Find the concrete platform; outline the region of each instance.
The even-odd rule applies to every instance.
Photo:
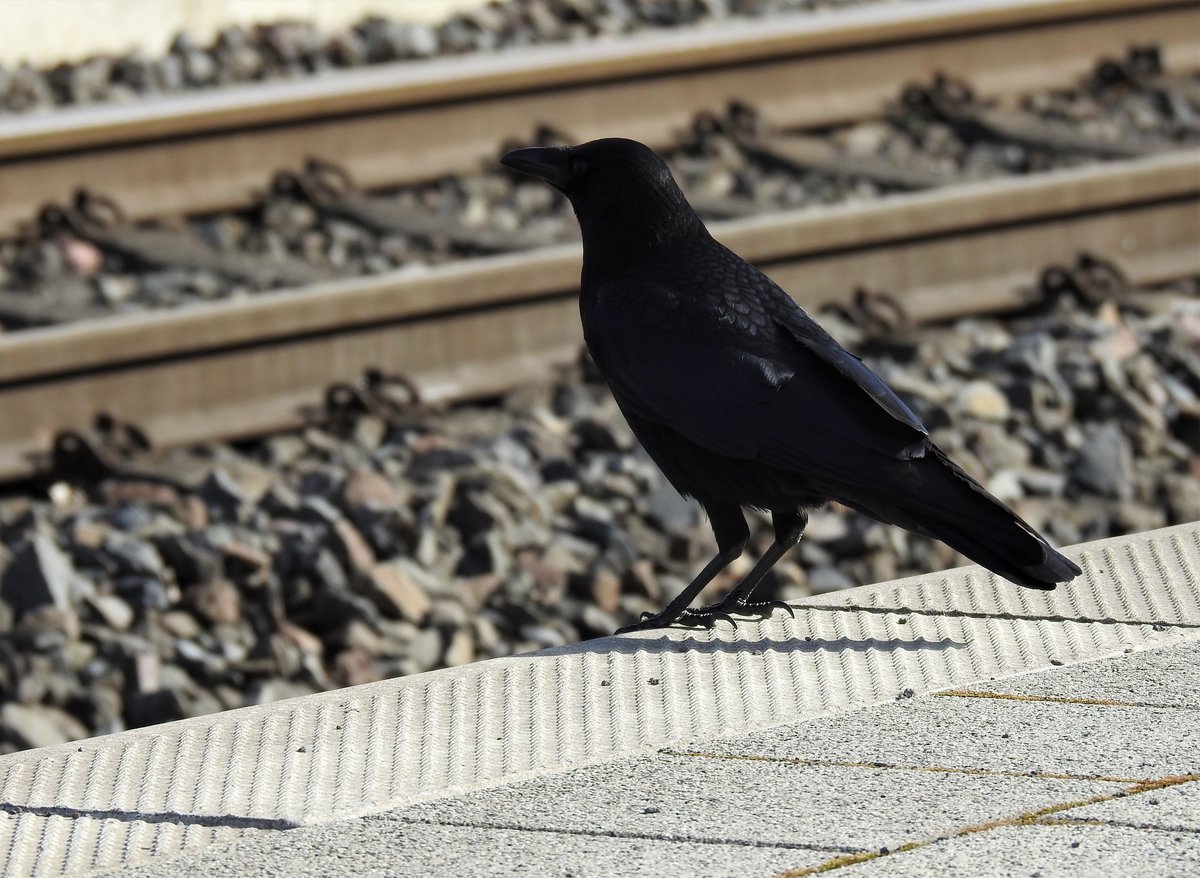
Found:
[[[1200,875],[1200,523],[1072,549],[1086,575],[1049,596],[1015,588],[973,567],[830,595],[738,630],[645,632],[0,758],[0,850],[7,874],[210,875],[804,875],[816,870],[866,874]]]
[[[822,869],[853,875],[1109,875],[1182,876],[1200,874],[1200,718],[1195,705],[1170,707],[1093,696],[1095,680],[1113,678],[1200,689],[1199,641],[940,695],[932,694],[689,748],[680,748],[346,821],[282,833],[262,832],[234,846],[108,874],[169,878],[182,870],[203,875],[399,875],[742,876],[803,875]]]

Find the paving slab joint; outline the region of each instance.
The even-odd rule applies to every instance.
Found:
[[[401,816],[399,822],[417,825],[438,826],[482,830],[496,830],[600,838],[610,838],[643,841],[674,842],[691,844],[730,845],[742,847],[768,848],[842,854],[856,851],[843,846],[784,841],[766,842],[756,839],[729,838],[725,837],[718,838],[690,835],[675,835],[663,833],[639,833],[613,829],[597,830],[519,825],[488,821],[484,822],[424,819]]]
[[[1028,702],[1096,706],[1127,708],[1177,710],[1200,710],[1200,708],[1189,705],[1168,704],[1080,697],[1005,693],[969,690],[946,690],[930,694],[940,697],[989,699],[1004,701]]]
[[[1035,825],[1048,825],[1046,818],[1071,809],[1100,804],[1118,799],[1170,788],[1200,780],[1200,774],[1169,776],[1152,780],[1140,781],[1125,789],[1073,801],[1052,804],[1011,817],[970,825],[948,834],[931,839],[915,840],[893,849],[882,848],[878,851],[845,855],[814,866],[784,871],[775,878],[793,878],[824,873],[882,858],[923,848],[940,842],[986,832],[997,829]]]
[[[667,749],[659,751],[661,755],[681,757],[760,762],[817,767],[859,768],[877,770],[924,772],[993,777],[1008,777],[1037,780],[1070,781],[1085,781],[1126,785],[1142,783],[1144,779],[1116,776],[1071,774],[1040,771],[1014,771],[993,769],[950,767],[931,765],[908,765],[875,761],[828,760],[808,758],[771,756],[755,754],[723,753],[699,751],[679,751]]]
[[[1052,826],[1071,826],[1106,827],[1174,833],[1179,834],[1200,835],[1200,828],[1192,826],[1167,826],[1160,824],[1111,819],[1064,817],[1049,817],[1036,820],[1037,825]]]

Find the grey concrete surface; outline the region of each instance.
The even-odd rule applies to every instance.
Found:
[[[1193,878],[1200,873],[1200,836],[1109,827],[1031,825],[1003,828],[944,841],[913,851],[878,858],[832,873],[847,878],[908,878],[914,876],[1013,878]]]
[[[820,868],[852,878],[925,875],[1063,878],[1094,875],[1187,876],[1200,875],[1200,770],[1194,709],[1087,703],[931,694],[753,733],[566,772],[390,811],[380,815],[275,833],[259,831],[234,844],[107,874],[115,878],[165,878],[188,872],[207,875],[518,876],[802,876]],[[1088,680],[1126,680],[1131,692],[1158,675],[1162,692],[1200,687],[1196,644],[1185,643],[1015,679],[1027,698],[1065,698]]]
[[[704,752],[749,755],[785,759],[834,760],[866,763],[881,762],[897,766],[917,765],[996,772],[1037,773],[1146,780],[1200,771],[1200,715],[1191,710],[936,695],[868,708],[825,720],[798,723],[703,746]]]
[[[1191,782],[1168,788],[1151,791],[1141,795],[1115,799],[1092,805],[1071,809],[1060,815],[1066,819],[1075,819],[1107,824],[1126,824],[1132,827],[1147,827],[1187,833],[1200,833],[1200,782]]]
[[[399,878],[403,876],[453,876],[457,878],[644,878],[651,875],[660,878],[743,878],[776,875],[790,869],[814,867],[829,858],[828,853],[768,846],[676,840],[648,837],[616,837],[599,833],[510,830],[408,822],[394,815],[383,815],[252,837],[237,845],[103,874],[131,878],[177,878],[184,875],[211,878],[275,878]]]
[[[599,831],[690,839],[716,839],[818,848],[836,854],[899,846],[912,839],[936,835],[946,827],[997,820],[1038,807],[1043,801],[1070,802],[1119,791],[1122,785],[1095,781],[1071,781],[851,767],[810,766],[784,762],[690,756],[661,755],[597,767],[411,808],[402,813],[419,820],[475,826],[502,826],[534,830]]]
[[[1066,698],[1125,701],[1144,705],[1200,710],[1200,689],[1195,682],[1195,668],[1200,666],[1200,641],[1166,650],[1151,650],[1090,662],[1081,666],[1060,669],[1054,673],[1033,673],[968,687],[972,691]]]

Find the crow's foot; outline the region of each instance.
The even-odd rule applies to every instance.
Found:
[[[676,624],[681,627],[702,630],[715,628],[718,622],[727,622],[731,628],[737,628],[737,621],[731,613],[714,604],[709,606],[686,610]]]
[[[684,610],[678,617],[671,617],[665,611],[657,614],[644,613],[639,622],[617,629],[616,635],[640,631],[674,627],[686,629],[708,629],[713,627],[717,621],[726,621],[736,627],[736,623],[732,616],[725,613]]]
[[[796,618],[794,610],[788,603],[779,600],[751,603],[724,600],[718,603],[686,611],[685,616],[689,621],[707,618],[714,622],[718,620],[727,621],[736,628],[738,621],[759,621],[769,619],[777,609],[784,609],[792,618]]]
[[[733,601],[723,601],[699,608],[684,610],[678,617],[672,617],[664,611],[656,614],[644,613],[639,622],[617,629],[616,635],[640,631],[674,627],[686,629],[703,630],[715,628],[718,622],[726,622],[735,629],[740,621],[757,621],[769,619],[777,609],[782,609],[795,619],[794,608],[782,601],[775,600],[766,602],[744,603]]]

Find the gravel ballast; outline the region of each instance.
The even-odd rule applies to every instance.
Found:
[[[297,79],[341,69],[519,49],[532,45],[576,42],[617,37],[637,32],[695,26],[715,26],[732,19],[784,15],[899,0],[498,0],[456,13],[438,24],[372,16],[344,29],[325,33],[306,21],[287,21],[226,28],[206,45],[185,30],[178,33],[165,56],[153,57],[137,49],[121,56],[100,55],[43,69],[24,62],[0,69],[0,115],[43,112],[69,106],[130,102],[142,99],[282,79]]]

